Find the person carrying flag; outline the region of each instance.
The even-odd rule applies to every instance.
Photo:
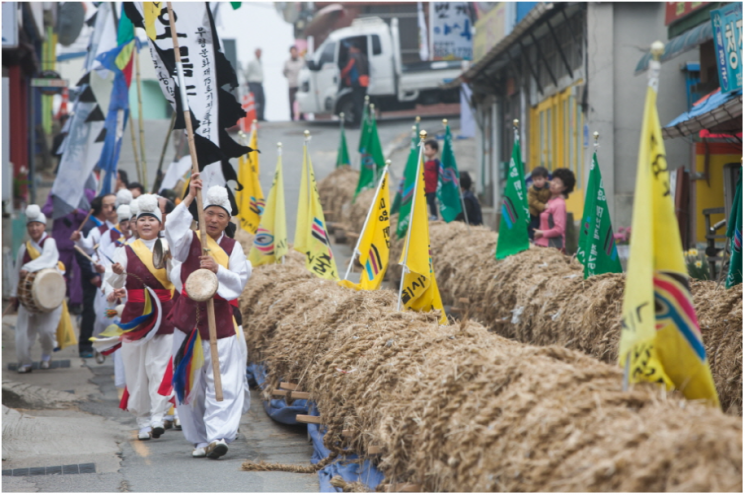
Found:
[[[194,445],[193,457],[219,458],[227,453],[229,443],[236,439],[241,416],[248,408],[248,387],[245,371],[247,352],[242,330],[237,300],[251,275],[252,265],[247,259],[240,244],[226,234],[232,211],[226,187],[212,186],[205,196],[203,207],[210,254],[203,254],[199,233],[190,229],[193,219],[189,208],[203,184],[200,174],[194,173],[191,179],[188,194],[169,216],[165,228],[165,235],[174,261],[180,263],[180,280],[183,288],[189,275],[198,269],[209,269],[217,275],[218,287],[214,300],[214,308],[223,399],[217,402],[210,350],[206,303],[196,303],[183,291],[169,317],[176,327],[173,342],[173,385],[176,393],[178,413],[186,439]],[[179,275],[172,272],[172,278]]]

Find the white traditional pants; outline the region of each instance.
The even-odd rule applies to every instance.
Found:
[[[189,404],[177,404],[178,416],[182,425],[182,430],[187,440],[194,445],[207,444],[221,439],[228,443],[235,440],[243,411],[248,410],[247,399],[248,386],[246,376],[246,348],[242,330],[239,326],[239,336],[217,339],[218,356],[222,383],[223,401],[219,402],[216,399],[211,355],[208,341],[202,341],[204,362],[196,380],[194,396]],[[177,329],[174,334],[172,354],[176,355],[187,334]]]
[[[170,359],[173,339],[173,335],[157,335],[149,341],[143,344],[122,343],[121,352],[125,375],[127,390],[129,394],[127,409],[137,417],[138,428],[142,429],[157,423],[161,423],[170,406],[169,397],[160,395],[158,391]]]
[[[19,305],[15,334],[15,341],[18,366],[27,365],[32,364],[31,349],[38,335],[42,350],[42,355],[50,357],[56,344],[56,330],[60,320],[62,312],[62,306],[48,313],[30,313],[23,305]]]

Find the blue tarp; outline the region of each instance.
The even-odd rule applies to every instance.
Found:
[[[673,127],[683,122],[704,114],[716,109],[737,96],[742,95],[742,89],[738,90],[739,91],[728,93],[722,93],[721,91],[717,91],[710,95],[703,101],[697,104],[689,111],[685,112],[663,127]]]
[[[336,460],[318,471],[320,491],[325,493],[342,492],[341,488],[332,487],[330,481],[334,476],[339,475],[348,483],[360,481],[373,490],[383,481],[384,475],[369,460],[365,460],[361,465],[358,461],[358,455],[350,454]],[[314,450],[311,460],[311,464],[316,464],[328,456],[330,452],[324,445],[323,441],[326,427],[322,425],[308,424],[308,431],[311,438]],[[314,405],[309,413],[314,416],[319,415]]]
[[[293,425],[298,424],[296,417],[297,414],[308,414],[308,400],[293,400],[291,406],[287,404],[284,398],[277,398],[270,401],[262,401],[266,413],[274,420],[284,424]],[[263,390],[266,385],[266,379],[267,375],[265,367],[260,364],[252,363],[247,366],[247,375],[249,382],[254,382]]]

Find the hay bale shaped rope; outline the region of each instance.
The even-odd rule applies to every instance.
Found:
[[[620,392],[621,370],[560,346],[534,347],[499,337],[473,321],[439,327],[434,314],[395,311],[395,295],[392,291],[356,292],[316,278],[292,282],[290,275],[283,283],[249,286],[245,295],[261,318],[247,318],[247,335],[267,333],[263,338],[249,338],[249,352],[255,357],[255,342],[262,342],[260,354],[270,373],[270,382],[293,381],[311,394],[328,429],[324,442],[333,453],[342,452],[341,431],[347,428],[355,433],[348,444],[363,454],[371,444],[381,446],[384,454],[380,466],[390,481],[421,484],[424,491],[565,490],[739,491],[742,487],[742,421],[672,395],[665,395],[653,384],[640,384],[627,393]],[[294,271],[293,267],[274,266],[266,278],[277,278],[281,270]]]

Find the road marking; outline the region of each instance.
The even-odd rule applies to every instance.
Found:
[[[138,432],[132,432],[132,441],[130,442],[134,451],[141,457],[145,458],[149,457],[150,453],[149,449],[144,441],[138,440]],[[146,464],[150,464],[149,460],[146,460]]]

